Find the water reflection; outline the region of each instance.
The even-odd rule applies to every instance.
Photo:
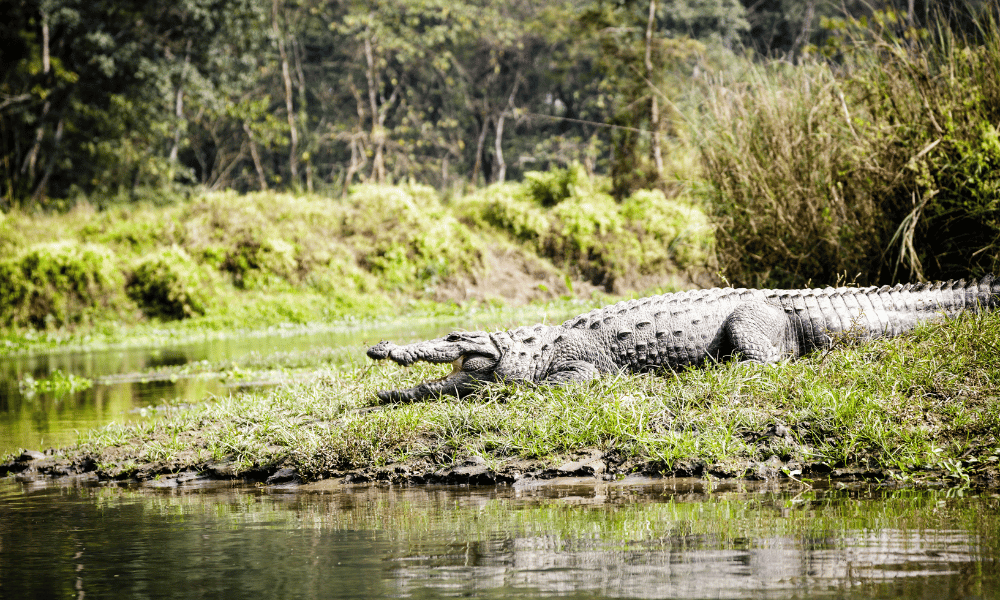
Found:
[[[307,493],[213,490],[167,494],[100,488],[85,489],[0,487],[0,598],[26,598],[71,595],[166,598],[231,596],[242,593],[291,598],[407,597],[740,598],[996,597],[1000,590],[996,565],[1000,550],[1000,502],[996,496],[920,491],[817,490],[800,493],[745,488],[715,489],[669,483],[639,487],[544,488],[535,490],[430,488],[395,489],[342,487]]]

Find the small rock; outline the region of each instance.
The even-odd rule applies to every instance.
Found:
[[[198,473],[194,471],[184,471],[177,476],[177,480],[178,484],[185,484],[199,479],[203,479],[204,477]]]
[[[582,459],[566,463],[556,468],[560,475],[589,476],[597,476],[601,474],[606,470],[606,466],[602,460],[604,454],[598,451],[593,451],[589,456]]]
[[[272,485],[296,482],[299,480],[295,468],[285,467],[278,470],[267,478],[266,483],[268,485]]]
[[[479,483],[490,483],[493,479],[493,474],[491,469],[484,465],[460,466],[451,470],[448,475],[460,482]]]
[[[227,461],[216,462],[208,463],[205,467],[206,471],[219,478],[231,478],[235,476],[235,470],[231,462]]]
[[[18,457],[18,461],[23,462],[27,462],[37,460],[45,459],[46,455],[42,452],[31,450],[26,450]]]

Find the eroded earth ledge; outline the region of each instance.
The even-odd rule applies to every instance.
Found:
[[[784,462],[775,456],[765,461],[744,461],[723,465],[711,465],[700,459],[681,461],[669,467],[659,462],[630,460],[615,452],[587,449],[548,460],[517,459],[491,464],[481,457],[470,456],[445,465],[418,460],[388,464],[384,466],[332,471],[306,478],[293,466],[256,466],[236,474],[232,463],[224,461],[191,465],[173,461],[139,465],[128,473],[100,467],[94,457],[87,455],[71,457],[58,451],[25,451],[14,460],[0,466],[0,476],[9,476],[24,481],[45,479],[134,483],[153,488],[186,488],[216,481],[264,484],[270,486],[296,486],[313,480],[330,480],[345,484],[425,485],[430,484],[487,486],[529,486],[558,479],[573,478],[596,481],[620,481],[635,475],[649,478],[696,477],[704,479],[794,482],[804,486],[867,483],[891,487],[915,485],[968,485],[987,488],[1000,488],[1000,466],[995,455],[984,461],[966,461],[960,476],[955,470],[927,468],[914,472],[857,465],[832,466],[823,462],[810,463]],[[781,435],[780,428],[770,434]]]

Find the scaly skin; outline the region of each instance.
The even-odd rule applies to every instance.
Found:
[[[415,401],[444,394],[462,396],[475,390],[484,382],[499,381],[556,384],[590,380],[603,374],[623,371],[674,370],[735,357],[745,361],[768,363],[801,356],[818,348],[829,347],[834,335],[845,334],[865,339],[897,335],[913,328],[921,321],[952,317],[962,312],[996,308],[1000,302],[1000,281],[988,276],[979,281],[957,281],[877,287],[798,290],[711,289],[667,294],[622,302],[581,315],[558,326],[539,325],[498,332],[456,332],[435,340],[400,346],[384,340],[366,352],[374,360],[388,359],[407,367],[418,361],[455,364],[453,374],[404,390],[390,390],[377,393],[382,402]]]

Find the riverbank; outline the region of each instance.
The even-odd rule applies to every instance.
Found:
[[[245,365],[241,375],[253,379],[256,370],[283,373],[282,384],[187,406],[164,406],[161,418],[132,424],[116,424],[84,434],[76,446],[3,458],[2,475],[82,476],[104,480],[136,480],[171,487],[202,478],[245,479],[274,485],[330,479],[352,482],[504,484],[572,475],[615,480],[630,474],[796,480],[807,486],[819,480],[859,478],[891,485],[938,484],[1000,487],[1000,406],[996,384],[1000,379],[1000,367],[995,359],[1000,343],[1000,315],[967,315],[947,323],[926,326],[899,338],[843,347],[773,366],[728,363],[684,372],[606,377],[588,384],[551,388],[492,386],[469,398],[379,406],[374,391],[411,385],[436,375],[434,366],[419,365],[409,369],[365,362],[331,364],[303,355],[286,364]]]

